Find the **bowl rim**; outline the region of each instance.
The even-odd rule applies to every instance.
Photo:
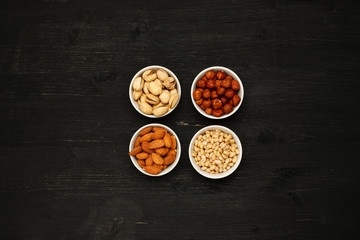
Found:
[[[129,88],[129,95],[130,101],[133,107],[142,115],[146,117],[153,118],[160,118],[165,116],[171,113],[178,105],[180,101],[181,97],[181,87],[180,82],[174,72],[173,72],[169,69],[163,66],[157,65],[149,65],[151,66],[147,66],[139,70],[133,77],[130,83]],[[156,116],[152,114],[146,114],[141,111],[137,103],[138,102],[134,100],[132,96],[132,86],[133,82],[137,77],[142,75],[143,72],[149,69],[160,69],[160,68],[165,70],[170,75],[175,79],[177,87],[176,88],[178,92],[179,96],[179,99],[177,103],[174,108],[170,109],[168,112],[163,115],[159,116]]]
[[[200,129],[194,134],[189,144],[189,148],[188,151],[189,157],[191,164],[196,171],[201,175],[208,178],[213,179],[219,179],[224,178],[232,174],[239,166],[241,162],[243,153],[243,150],[241,142],[237,134],[230,129],[224,126],[220,125],[211,125]],[[212,174],[208,173],[205,171],[201,170],[199,166],[196,163],[192,155],[194,144],[195,141],[200,134],[204,133],[209,130],[215,130],[218,129],[224,132],[229,133],[232,135],[235,140],[237,145],[240,152],[238,156],[238,160],[236,162],[228,171],[217,174]]]
[[[190,96],[193,104],[199,113],[208,118],[217,120],[219,119],[223,119],[232,116],[240,107],[243,101],[244,97],[244,89],[243,84],[240,78],[235,72],[230,69],[226,67],[220,66],[212,66],[203,70],[195,77],[191,86],[190,92]],[[193,97],[193,92],[195,91],[197,82],[208,70],[224,71],[229,75],[231,75],[234,79],[238,81],[240,85],[240,90],[237,95],[241,97],[240,102],[237,106],[235,106],[232,112],[228,114],[224,114],[223,116],[219,117],[214,117],[216,116],[206,114],[205,111],[200,108],[196,103]]]
[[[135,157],[129,155],[130,158],[133,164],[139,171],[148,176],[155,177],[159,177],[164,175],[170,172],[175,168],[178,163],[180,159],[181,153],[181,146],[180,141],[178,137],[175,132],[169,127],[165,125],[158,123],[151,123],[143,126],[138,129],[133,135],[130,141],[129,146],[129,153],[133,148],[133,146],[136,139],[139,134],[140,131],[145,128],[150,126],[155,127],[155,126],[164,128],[168,130],[169,132],[175,136],[177,144],[177,148],[176,149],[177,151],[175,161],[171,164],[165,169],[158,174],[157,175],[153,175],[148,173],[139,166]]]

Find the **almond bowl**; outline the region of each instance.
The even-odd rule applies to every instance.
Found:
[[[153,124],[148,124],[144,126],[137,130],[131,139],[129,146],[129,152],[134,148],[134,144],[136,139],[139,135],[140,131],[147,127],[161,127],[167,130],[170,134],[175,136],[176,140],[176,152],[175,161],[169,165],[166,169],[162,170],[159,174],[155,175],[147,173],[142,167],[140,167],[135,156],[130,156],[130,158],[134,166],[142,173],[149,176],[153,177],[157,177],[162,176],[168,173],[174,169],[179,161],[181,153],[181,147],[179,139],[175,132],[170,128],[169,127],[162,124],[156,123],[151,123]]]
[[[130,101],[133,106],[138,112],[144,116],[151,118],[158,118],[163,117],[171,113],[176,107],[179,103],[181,98],[181,88],[180,83],[177,77],[172,71],[165,67],[157,65],[152,65],[144,68],[140,70],[135,74],[130,83],[129,90],[129,95]],[[160,116],[156,116],[152,114],[146,114],[141,111],[137,100],[134,100],[133,93],[133,84],[136,78],[141,77],[143,73],[147,70],[152,70],[157,71],[158,69],[162,69],[166,71],[169,76],[174,78],[176,83],[176,88],[179,95],[179,97],[178,101],[175,106],[171,109],[170,109],[164,114]]]
[[[242,82],[237,74],[228,68],[220,66],[213,66],[203,70],[197,75],[193,81],[191,88],[191,99],[195,108],[196,108],[199,113],[208,118],[215,119],[223,119],[229,117],[235,113],[240,107],[243,101],[244,95],[244,88]],[[198,104],[197,106],[195,99],[193,98],[193,94],[197,87],[196,85],[198,80],[199,80],[210,70],[211,70],[215,72],[220,71],[224,71],[226,74],[231,76],[231,77],[239,82],[240,88],[238,92],[238,96],[240,97],[240,101],[238,105],[234,107],[232,111],[219,117],[216,117],[212,115],[207,114],[203,109],[202,110]]]

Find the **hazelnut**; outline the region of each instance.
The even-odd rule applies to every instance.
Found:
[[[220,80],[224,79],[226,77],[226,73],[224,71],[220,71],[216,73],[216,78]]]
[[[231,85],[231,80],[229,79],[224,79],[224,81],[223,79],[221,83],[222,87],[227,88],[229,88]]]
[[[222,104],[220,100],[218,99],[213,99],[212,101],[212,105],[213,109],[220,109],[222,106]]]
[[[228,104],[225,105],[223,109],[224,109],[224,113],[227,114],[233,111],[233,105],[232,105],[228,103]]]
[[[218,95],[216,90],[213,90],[211,93],[211,98],[214,99],[219,97],[219,95]]]
[[[224,113],[222,109],[215,109],[215,111],[214,109],[212,113],[213,115],[213,116],[217,117],[221,117]]]
[[[231,80],[231,87],[234,91],[238,91],[240,89],[240,85],[238,81],[236,80]]]
[[[215,81],[210,79],[210,80],[207,81],[206,86],[208,89],[212,89],[215,88]]]
[[[202,104],[203,104],[205,108],[207,108],[211,107],[212,103],[211,100],[203,100]]]
[[[218,88],[216,92],[217,92],[217,94],[221,96],[222,95],[225,93],[225,88],[223,87],[219,87],[221,88]]]
[[[225,94],[226,97],[228,98],[232,98],[234,95],[234,90],[230,89],[226,89]]]
[[[199,90],[195,90],[193,94],[193,97],[196,101],[201,99],[202,94],[201,93]]]
[[[209,89],[205,89],[202,94],[203,98],[208,99],[206,98],[210,98],[211,94],[210,90]]]
[[[221,95],[220,100],[224,106],[226,104],[229,102],[229,99],[224,96],[222,96]]]
[[[196,86],[199,88],[205,88],[206,86],[206,82],[204,80],[200,79],[199,81],[198,79]]]
[[[202,103],[203,105],[203,98],[202,98],[198,100],[197,99],[196,104],[200,106]]]
[[[205,111],[207,114],[212,115],[213,109],[211,108],[206,108]]]
[[[234,95],[232,99],[233,100],[229,100],[233,102],[232,105],[236,106],[240,103],[241,99],[238,95]]]
[[[205,74],[208,79],[210,79],[214,78],[215,74],[215,72],[211,70],[207,72],[205,73],[207,74]]]
[[[221,80],[215,80],[215,86],[216,88],[220,88],[221,86]]]

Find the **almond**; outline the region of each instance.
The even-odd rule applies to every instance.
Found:
[[[149,157],[145,160],[145,164],[146,166],[150,166],[153,165],[153,161],[151,155],[149,155]]]
[[[164,162],[164,161],[161,156],[156,153],[152,153],[151,156],[154,163],[158,165],[162,165]]]
[[[147,158],[148,158],[149,154],[144,152],[140,152],[142,153],[138,153],[136,156],[137,159],[139,159],[143,160]]]
[[[172,142],[171,137],[169,133],[166,133],[163,139],[164,141],[165,146],[168,148],[170,148],[172,146]]]
[[[130,152],[129,153],[130,156],[134,156],[141,152],[142,150],[143,149],[139,146],[136,147]]]
[[[149,127],[147,127],[143,129],[139,132],[139,135],[142,136],[150,132],[151,132],[152,128],[151,126]]]
[[[157,168],[161,170],[165,169],[164,168],[164,165],[157,165],[156,164],[152,165],[152,166]]]
[[[161,156],[165,156],[169,151],[169,149],[164,147],[160,148],[155,149],[155,152]]]
[[[148,142],[152,140],[152,134],[154,133],[149,132],[151,133],[148,133],[142,136],[139,141],[140,141],[140,143],[144,142]]]
[[[152,135],[152,139],[156,140],[154,139],[160,139],[164,137],[165,133],[164,131],[155,131]]]
[[[176,150],[172,150],[174,149],[170,150],[169,151],[167,154],[167,156],[172,155],[172,156],[176,156]]]
[[[142,137],[138,136],[135,141],[134,143],[134,147],[136,147],[140,146],[140,138]]]
[[[167,165],[168,165],[174,162],[176,157],[172,155],[169,155],[165,157],[164,160],[164,164]]]
[[[142,144],[141,142],[141,147],[144,152],[148,153],[152,153],[155,151],[149,148],[149,142],[143,142]]]
[[[158,168],[153,166],[145,166],[144,169],[147,173],[155,175],[159,174],[161,171],[162,170]]]
[[[170,149],[174,150],[175,148],[176,150],[176,145],[177,145],[175,136],[173,135],[172,134],[171,139],[172,143]]]
[[[141,168],[145,167],[145,163],[144,160],[138,159],[137,161],[140,167],[143,167]]]
[[[151,129],[155,132],[158,131],[162,131],[167,132],[167,130],[161,127],[153,127],[153,129]]]
[[[150,142],[149,147],[151,149],[156,149],[164,146],[164,144],[165,144],[163,139],[156,139],[158,140],[154,140]]]

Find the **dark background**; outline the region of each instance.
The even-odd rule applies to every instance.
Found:
[[[45,0],[41,1],[2,1],[1,5],[0,158],[0,190],[1,196],[0,229],[1,239],[221,239],[357,239],[360,213],[359,137],[360,5],[357,1],[224,1],[96,1]],[[191,136],[202,127],[212,124],[224,125],[237,133],[243,144],[243,158],[239,168],[230,177],[220,180],[206,179],[197,173],[190,164],[187,151]],[[245,92],[244,102],[239,111],[228,119],[218,121],[207,119],[198,113],[191,103],[190,88],[193,79],[202,69],[216,65],[225,66],[235,71],[243,81]],[[179,136],[183,149],[179,164],[170,174],[157,178],[146,177],[133,166],[127,154],[129,141],[135,131],[143,125],[155,122],[162,123],[172,128]],[[128,87],[133,75],[144,66],[160,64],[174,71],[180,80],[183,93],[179,105],[170,115],[156,120],[143,117],[132,106],[128,97]]]

